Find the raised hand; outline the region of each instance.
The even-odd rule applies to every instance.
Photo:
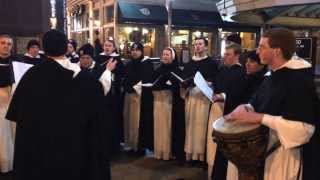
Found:
[[[113,71],[115,69],[117,62],[117,61],[112,58],[111,58],[107,64],[106,65],[106,69],[110,70],[108,71]]]

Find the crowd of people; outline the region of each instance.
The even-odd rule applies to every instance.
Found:
[[[3,173],[13,171],[15,180],[36,179],[90,179],[95,180],[110,179],[110,162],[122,151],[131,155],[152,157],[163,160],[177,160],[182,165],[202,167],[208,170],[208,179],[219,180],[238,180],[236,167],[226,159],[212,138],[212,123],[222,115],[229,121],[237,121],[249,123],[262,124],[270,129],[270,144],[280,141],[280,145],[268,158],[265,163],[265,180],[282,180],[295,179],[306,180],[319,179],[317,171],[319,156],[315,154],[319,148],[318,117],[319,103],[314,84],[311,64],[295,56],[295,38],[292,32],[286,29],[271,29],[262,34],[258,49],[243,54],[241,43],[230,38],[224,54],[223,63],[208,56],[208,40],[200,36],[194,40],[194,55],[188,63],[182,65],[178,63],[178,56],[175,49],[171,47],[164,48],[160,59],[144,56],[144,46],[139,42],[133,43],[130,50],[131,55],[129,60],[123,60],[117,50],[116,43],[108,38],[102,45],[102,52],[96,52],[94,47],[88,43],[77,49],[77,43],[73,40],[68,40],[64,34],[55,30],[50,30],[43,36],[42,43],[36,40],[28,41],[26,54],[18,57],[12,55],[13,39],[8,35],[0,35],[0,169]],[[17,86],[13,79],[12,61],[17,61],[34,65],[23,77]],[[214,92],[213,99],[208,99],[194,83],[194,76],[199,71]],[[45,53],[39,53],[41,48]]]

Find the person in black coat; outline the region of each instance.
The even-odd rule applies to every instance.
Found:
[[[13,176],[13,180],[27,180],[31,179],[36,180],[54,180],[58,179],[73,180],[102,180],[111,179],[109,160],[109,137],[103,132],[109,129],[104,123],[108,118],[103,109],[104,105],[103,98],[104,94],[102,84],[85,71],[81,71],[79,67],[71,62],[64,56],[67,50],[67,40],[65,34],[56,30],[51,30],[44,34],[43,41],[44,50],[49,58],[44,62],[31,68],[23,77],[19,83],[14,94],[6,116],[8,120],[16,122],[16,131],[14,165]]]
[[[230,44],[226,49],[224,56],[224,66],[219,73],[218,78],[216,85],[215,92],[215,96],[213,97],[213,101],[223,101],[225,102],[223,114],[227,114],[234,110],[237,106],[241,104],[246,102],[245,96],[246,82],[246,75],[245,68],[239,63],[239,59],[241,52],[242,54],[242,49],[240,45],[236,44]],[[217,146],[216,156],[213,169],[212,176],[212,180],[226,180],[227,164],[227,160],[220,151],[219,146]]]
[[[39,64],[44,61],[44,57],[43,57],[39,54],[40,48],[40,44],[38,40],[30,40],[27,45],[27,52],[21,58],[19,61],[25,63],[35,65]]]
[[[154,146],[155,157],[159,159],[169,160],[171,157],[175,157],[177,159],[181,162],[183,162],[185,158],[184,147],[185,131],[184,108],[184,102],[180,95],[180,85],[181,81],[177,77],[182,75],[182,72],[178,65],[178,62],[176,52],[173,48],[168,47],[163,50],[161,62],[161,66],[155,70],[154,74],[154,78],[155,84],[153,85],[154,107],[153,113],[154,113],[155,128],[154,131],[155,141]]]
[[[120,154],[120,143],[123,142],[123,109],[124,93],[122,87],[124,75],[124,65],[119,54],[118,53],[115,42],[109,39],[104,42],[103,49],[104,51],[94,58],[97,66],[96,72],[98,77],[105,71],[106,67],[105,65],[111,61],[116,62],[116,66],[114,70],[112,70],[112,81],[111,88],[106,98],[106,101],[108,105],[109,109],[111,109],[113,113],[113,119],[114,129],[112,134],[114,135],[113,142],[113,154]]]
[[[262,64],[261,65],[261,61],[255,49],[252,51],[248,52],[247,56],[246,67],[246,83],[245,98],[244,96],[245,101],[249,101],[249,100],[255,93],[261,85],[264,80],[265,80],[265,74],[266,74],[268,70],[266,66]]]
[[[77,42],[75,40],[71,39],[69,40],[68,41],[68,49],[66,55],[67,58],[73,63],[78,63],[79,61],[79,56],[77,52]]]

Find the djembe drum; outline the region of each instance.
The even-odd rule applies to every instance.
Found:
[[[227,159],[237,166],[238,170],[238,180],[263,180],[264,168],[264,162],[267,150],[268,141],[269,137],[269,129],[264,126],[256,124],[247,124],[236,122],[237,121],[228,122],[222,117],[215,121],[213,125],[213,139],[218,144],[218,148]]]

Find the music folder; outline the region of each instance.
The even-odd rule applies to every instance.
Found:
[[[199,71],[198,70],[194,78],[194,82],[195,84],[206,97],[213,103],[213,99],[214,93],[212,88],[210,88],[207,82]]]
[[[182,83],[187,82],[185,81],[189,81],[194,78],[192,77],[191,77],[184,79],[175,73],[174,72],[170,72],[172,75]]]
[[[161,75],[152,83],[146,83],[140,84],[140,86],[145,87],[152,87],[161,79],[163,75]]]
[[[108,63],[110,58],[113,58],[121,56],[118,54],[112,54],[108,56],[105,57],[107,57],[105,61],[99,65],[103,66]]]

